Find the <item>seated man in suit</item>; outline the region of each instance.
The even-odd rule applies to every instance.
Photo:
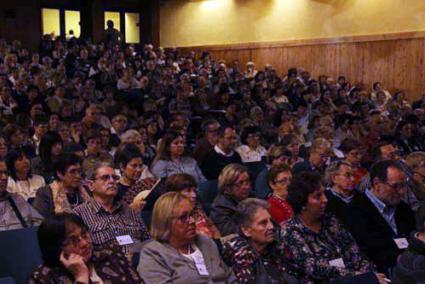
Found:
[[[237,163],[241,164],[241,158],[239,154],[235,150],[237,139],[237,134],[235,129],[231,126],[222,126],[218,131],[219,139],[218,137],[218,142],[211,151],[206,154],[204,159],[200,166],[201,169],[204,175],[208,180],[212,180],[217,179],[222,169],[226,166],[233,163]]]
[[[407,239],[411,231],[415,229],[415,219],[413,211],[401,199],[406,190],[407,180],[399,163],[394,161],[379,161],[371,167],[370,175],[372,184],[370,189],[367,189],[364,194],[357,195],[351,203],[351,217],[346,219],[346,224],[360,247],[375,264],[380,272],[387,272],[389,268],[394,266],[399,255],[407,246]]]

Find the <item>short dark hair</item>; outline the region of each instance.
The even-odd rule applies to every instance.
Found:
[[[403,172],[404,172],[399,162],[390,160],[386,160],[384,161],[380,161],[373,164],[370,170],[370,177],[371,185],[373,186],[374,179],[377,178],[382,182],[386,182],[388,177],[387,175],[388,173],[388,168],[393,167],[391,168],[396,168]]]
[[[218,133],[219,137],[223,138],[225,134],[225,130],[227,129],[231,129],[235,130],[236,129],[235,126],[234,126],[230,124],[223,124],[225,125],[221,125],[218,131]]]
[[[53,146],[59,143],[63,145],[63,142],[61,137],[57,132],[53,131],[47,131],[42,137],[40,141],[39,150],[39,154],[42,161],[45,167],[49,168],[52,164],[51,155],[51,150]]]
[[[287,200],[292,207],[295,214],[299,214],[306,205],[308,201],[308,196],[320,188],[322,184],[321,176],[317,173],[303,171],[293,176],[292,180],[288,187],[288,193]]]
[[[283,172],[287,172],[291,173],[291,168],[287,165],[283,164],[283,165],[276,166],[272,166],[268,172],[268,182],[274,184],[274,182],[279,174]]]
[[[61,153],[57,159],[54,164],[55,174],[55,179],[59,179],[57,172],[62,173],[60,174],[64,175],[69,167],[73,165],[80,164],[81,166],[82,162],[81,159],[77,155],[70,153]]]
[[[248,126],[244,128],[243,129],[241,135],[241,140],[242,144],[247,144],[247,139],[250,134],[260,133],[260,129],[256,126]]]
[[[41,124],[48,124],[49,122],[49,118],[45,115],[36,115],[33,122],[34,122],[34,126],[37,126]]]
[[[363,146],[361,142],[356,139],[351,138],[347,138],[343,140],[339,148],[344,154],[347,154],[353,150],[360,148]]]
[[[204,121],[201,124],[201,128],[204,133],[208,131],[208,127],[213,124],[217,123],[220,124],[218,121],[219,120],[213,119],[208,119]]]
[[[136,145],[132,144],[125,144],[123,148],[116,152],[115,156],[114,157],[114,164],[116,167],[123,168],[133,159],[138,158],[143,158],[143,157],[139,149]]]
[[[26,157],[30,162],[30,159],[28,155],[21,149],[14,149],[10,151],[9,151],[7,155],[6,162],[7,166],[10,176],[13,180],[17,181],[16,171],[15,164],[16,160],[17,160],[22,157]],[[31,176],[31,166],[28,172],[27,178],[30,178]]]
[[[167,178],[165,182],[165,191],[168,192],[172,191],[175,192],[179,192],[187,188],[196,187],[197,187],[197,185],[196,181],[193,176],[185,173],[182,173],[178,174],[172,175]]]
[[[38,229],[38,241],[42,257],[44,264],[55,267],[62,266],[60,259],[60,255],[63,248],[63,244],[66,239],[67,235],[67,231],[70,224],[73,224],[79,227],[84,231],[88,231],[88,228],[80,217],[74,214],[65,212],[63,213],[55,214],[45,218]]]

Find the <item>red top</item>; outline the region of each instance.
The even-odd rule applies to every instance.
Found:
[[[281,225],[288,220],[293,217],[293,211],[291,205],[286,201],[274,195],[273,195],[267,200],[270,206],[268,210],[273,220]]]

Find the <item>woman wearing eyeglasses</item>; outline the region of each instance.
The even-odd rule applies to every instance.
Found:
[[[273,221],[283,227],[284,223],[288,220],[293,217],[293,211],[291,205],[287,202],[286,198],[288,193],[287,189],[292,177],[291,171],[288,165],[281,165],[279,166],[275,166],[270,169],[268,175],[268,181],[269,185],[273,192],[267,201],[270,207],[268,209],[269,212]]]
[[[152,216],[151,233],[153,240],[149,242],[145,242],[141,250],[139,264],[137,270],[145,283],[172,283],[176,284],[217,283],[234,283],[235,279],[231,271],[224,263],[221,258],[217,247],[214,241],[204,235],[196,233],[196,227],[194,215],[194,206],[192,202],[182,194],[177,192],[169,192],[162,195],[155,203]]]
[[[42,283],[76,283],[80,284],[97,283],[142,283],[140,277],[128,262],[124,255],[118,250],[112,246],[99,251],[93,249],[92,240],[88,229],[81,218],[73,214],[67,213],[61,213],[49,217],[44,220],[38,230],[38,240],[43,260],[43,264],[36,269],[32,274],[28,282],[29,284]]]

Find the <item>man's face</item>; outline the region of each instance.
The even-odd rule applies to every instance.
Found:
[[[380,147],[381,155],[381,159],[384,160],[400,160],[400,153],[398,149],[393,145],[392,144],[388,144]]]
[[[406,191],[407,186],[407,182],[405,174],[400,170],[391,166],[387,171],[387,182],[382,181],[377,178],[375,178],[374,182],[373,191],[376,196],[384,203],[389,206],[395,206],[399,204]]]
[[[0,194],[2,194],[6,192],[8,181],[8,171],[6,163],[6,162],[1,161],[3,162],[0,162]]]
[[[219,138],[220,148],[225,151],[229,151],[229,152],[233,150],[236,144],[237,140],[237,135],[235,130],[231,128],[227,128],[224,133],[223,137],[221,137]]]
[[[117,185],[119,178],[115,173],[114,169],[110,167],[102,167],[98,169],[94,180],[93,180],[91,188],[95,196],[99,196],[105,198],[114,198],[116,195],[118,190]]]
[[[42,124],[38,124],[35,128],[35,133],[37,137],[42,137],[48,130],[48,124],[46,123],[40,123]]]
[[[208,141],[209,141],[211,145],[216,145],[218,141],[219,136],[218,135],[218,131],[220,127],[220,124],[218,123],[213,123],[209,125],[208,124],[206,136]]]

